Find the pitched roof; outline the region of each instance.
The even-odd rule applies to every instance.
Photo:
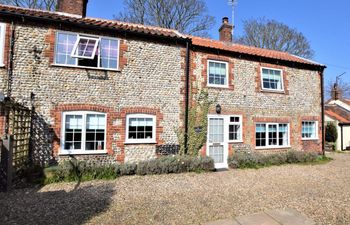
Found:
[[[42,10],[24,8],[5,5],[0,5],[0,15],[16,15],[32,17],[39,19],[47,19],[62,22],[67,22],[84,25],[119,30],[164,37],[183,39],[191,39],[193,44],[193,45],[215,49],[223,50],[237,53],[263,57],[291,62],[294,62],[308,65],[324,67],[325,66],[307,59],[302,58],[285,52],[276,51],[258,48],[235,44],[230,44],[219,41],[182,34],[176,30],[138,24],[123,22],[119,21],[85,17],[85,18],[76,15],[59,12],[54,12]]]
[[[109,20],[93,18],[86,17],[84,18],[76,15],[58,12],[54,12],[42,10],[24,8],[5,5],[0,4],[0,14],[14,14],[39,18],[46,19],[54,20],[64,22],[68,22],[80,24],[93,26],[97,26],[103,28],[110,28],[118,30],[123,30],[133,32],[167,37],[176,38],[186,39],[187,37],[176,30],[144,25],[124,22],[113,20]]]
[[[350,112],[347,110],[338,105],[326,105],[325,108],[325,115],[326,115],[333,119],[337,120],[341,123],[350,123]]]
[[[254,47],[237,44],[227,43],[210,39],[192,36],[192,41],[193,45],[210,48],[228,51],[238,53],[251,55],[264,57],[274,59],[305,64],[319,66],[323,67],[325,66],[316,62],[297,56],[293,55],[289,53],[278,51],[265,49]]]

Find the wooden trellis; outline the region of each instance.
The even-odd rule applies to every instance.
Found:
[[[0,188],[7,190],[11,186],[18,184],[23,174],[28,167],[30,162],[31,138],[32,112],[31,110],[17,103],[10,101],[5,102],[1,103],[2,115],[6,117],[5,130],[2,132],[4,137],[1,154],[0,156],[1,160],[0,171],[1,176],[0,177]]]

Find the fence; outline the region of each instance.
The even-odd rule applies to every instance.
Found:
[[[7,101],[0,103],[1,111],[0,117],[2,117],[3,125],[0,129],[0,132],[3,137],[0,143],[1,150],[0,157],[0,190],[5,191],[10,189],[10,188],[20,184],[24,173],[30,164],[31,154],[31,143],[32,111],[22,105],[11,100],[7,100]]]

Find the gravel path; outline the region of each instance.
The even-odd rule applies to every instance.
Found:
[[[142,177],[136,176],[120,178],[114,181],[83,182],[76,190],[74,183],[48,185],[39,189],[29,189],[17,190],[8,194],[0,193],[0,224],[124,224],[199,224],[210,221],[229,218],[277,208],[293,208],[313,219],[319,224],[350,224],[350,154],[332,154],[334,161],[321,165],[290,165],[253,170],[232,170],[223,172],[195,174],[196,173],[149,176]]]

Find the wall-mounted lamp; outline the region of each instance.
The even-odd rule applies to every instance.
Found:
[[[216,112],[217,114],[221,114],[221,106],[222,105],[218,104],[216,106]]]

